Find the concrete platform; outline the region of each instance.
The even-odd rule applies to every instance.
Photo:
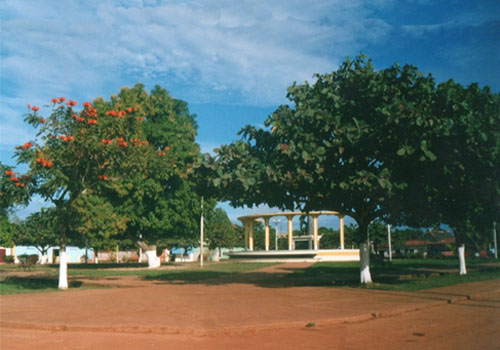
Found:
[[[271,262],[280,261],[286,262],[295,261],[309,261],[313,262],[318,261],[360,261],[359,250],[357,249],[333,249],[331,250],[295,250],[287,251],[289,250],[273,251],[246,251],[230,252],[226,254],[232,259],[259,261],[273,261]]]

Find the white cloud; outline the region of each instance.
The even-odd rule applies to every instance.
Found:
[[[291,82],[311,79],[313,73],[333,70],[347,53],[358,52],[363,42],[385,36],[388,26],[381,21],[367,20],[368,11],[360,1],[347,2],[341,1],[290,1],[278,4],[261,1],[240,2],[226,1],[197,3],[184,1],[121,1],[118,6],[114,1],[92,2],[65,1],[63,5],[57,1],[38,3],[19,1],[0,7],[4,12],[2,24],[3,40],[2,47],[5,57],[2,61],[2,70],[12,77],[14,90],[26,92],[69,93],[89,88],[94,94],[103,92],[105,87],[116,87],[139,80],[163,85],[162,80],[175,82],[191,102],[206,102],[212,99],[223,99],[226,95],[239,98],[245,103],[260,105],[281,103],[284,99],[286,88]]]

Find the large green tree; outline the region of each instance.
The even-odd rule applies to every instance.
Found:
[[[232,248],[236,245],[238,238],[234,229],[234,227],[224,210],[220,208],[215,208],[206,215],[206,239],[209,244],[209,248],[216,251],[215,259],[217,260],[221,255],[221,248]]]
[[[199,160],[200,152],[199,147],[195,142],[197,127],[194,115],[189,113],[186,102],[171,97],[167,91],[157,86],[148,95],[141,84],[139,84],[130,89],[122,89],[119,94],[113,97],[111,102],[116,105],[135,105],[142,114],[144,139],[155,152],[154,157],[149,157],[144,165],[144,173],[135,177],[124,186],[117,188],[110,188],[103,194],[112,202],[114,207],[128,221],[124,238],[137,242],[146,252],[150,267],[159,266],[159,260],[156,255],[157,247],[168,247],[173,245],[188,246],[195,245],[199,239],[199,225],[201,197],[197,195],[190,175],[195,161]],[[207,211],[212,209],[215,203],[207,199],[205,207]]]
[[[36,212],[29,215],[26,219],[22,221],[20,225],[16,225],[14,240],[15,244],[18,245],[34,246],[41,254],[40,261],[41,265],[47,263],[47,253],[50,247],[57,246],[59,242],[59,237],[57,225],[58,220],[55,216],[56,212],[55,208],[42,208],[40,212]]]
[[[368,226],[373,219],[391,214],[396,218],[403,210],[401,198],[407,195],[413,184],[411,174],[437,158],[429,149],[438,121],[432,112],[434,84],[433,77],[421,74],[414,66],[406,65],[402,67],[396,64],[386,69],[376,71],[370,61],[361,56],[351,61],[347,59],[337,70],[329,74],[315,75],[316,83],[289,86],[287,97],[293,102],[292,106],[280,106],[265,122],[265,129],[248,126],[242,130],[243,139],[219,149],[215,158],[207,157],[201,171],[211,178],[212,190],[218,191],[220,199],[230,200],[233,205],[249,205],[262,203],[287,209],[318,210],[336,210],[357,220],[361,253],[361,283],[371,283],[367,238]]]
[[[421,190],[428,198],[426,206],[439,215],[439,221],[449,226],[454,233],[459,253],[461,274],[466,274],[464,251],[466,242],[471,248],[489,238],[493,222],[500,220],[500,183],[498,174],[500,174],[500,94],[493,94],[488,87],[480,89],[475,83],[465,87],[450,80],[439,85],[435,93],[435,107],[433,111],[443,122],[441,131],[433,142],[432,148],[438,160],[429,167],[422,182],[431,185]]]
[[[15,157],[18,163],[24,164],[28,169],[25,175],[19,176],[9,174],[12,188],[16,187],[24,189],[28,195],[37,194],[55,206],[60,252],[60,261],[59,288],[64,289],[68,288],[67,277],[67,262],[65,250],[69,238],[78,231],[81,223],[74,220],[81,212],[82,198],[88,195],[99,194],[109,191],[120,192],[127,188],[132,180],[145,175],[149,158],[158,157],[156,150],[149,146],[145,139],[143,127],[144,111],[135,105],[97,99],[93,103],[85,102],[81,104],[82,108],[78,111],[77,102],[60,97],[51,99],[49,107],[51,111],[48,117],[43,117],[38,106],[28,106],[29,112],[24,120],[37,129],[36,138],[16,147]]]

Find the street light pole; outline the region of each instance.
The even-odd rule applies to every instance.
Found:
[[[203,207],[203,197],[201,197],[201,207],[200,226],[200,267],[203,267],[203,259],[204,241],[204,226]]]
[[[389,259],[392,263],[392,253],[391,236],[391,229],[390,224],[387,225],[388,235],[388,245]]]
[[[494,221],[493,224],[493,235],[494,241],[495,259],[498,259],[498,251],[497,242],[496,225],[496,221]]]

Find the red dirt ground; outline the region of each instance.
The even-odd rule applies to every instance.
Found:
[[[18,295],[8,295],[0,297],[0,348],[7,349],[51,348],[56,349],[105,349],[109,348],[132,349],[194,349],[362,349],[500,349],[500,280],[466,284],[421,292],[392,292],[339,287],[290,287],[272,283],[276,276],[303,266],[299,264],[284,264],[250,272],[236,278],[222,278],[196,283],[186,283],[159,281],[143,281],[129,278],[109,279],[108,283],[121,284],[123,288],[101,289]]]

